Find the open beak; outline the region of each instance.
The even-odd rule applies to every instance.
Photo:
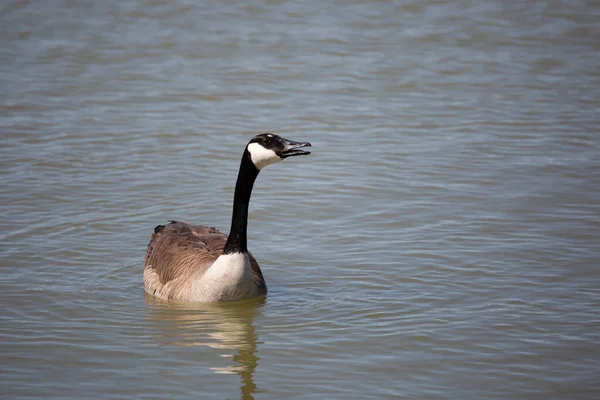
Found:
[[[311,146],[310,142],[297,142],[282,138],[283,143],[285,148],[281,151],[281,156],[284,158],[291,156],[302,155],[307,155],[311,152],[300,149],[302,148]]]

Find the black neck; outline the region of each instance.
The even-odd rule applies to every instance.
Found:
[[[248,209],[253,185],[258,175],[259,171],[251,161],[249,152],[245,150],[241,161],[234,194],[232,220],[231,227],[227,241],[222,254],[241,253],[247,253],[247,233]]]

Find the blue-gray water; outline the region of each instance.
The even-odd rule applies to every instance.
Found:
[[[0,396],[4,399],[279,399],[283,398],[538,399],[596,399],[600,397],[600,8],[595,2],[525,1],[280,1],[129,1],[4,1],[0,11],[1,255]],[[252,135],[267,131],[314,143],[312,156],[290,159],[264,170],[256,183],[250,210],[249,246],[261,265],[270,290],[266,300],[239,304],[178,306],[152,300],[143,293],[142,276],[144,250],[154,226],[171,218],[228,229],[233,186],[243,146]]]

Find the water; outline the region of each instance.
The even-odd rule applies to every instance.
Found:
[[[531,399],[597,399],[600,394],[600,112],[600,7],[589,2],[410,1],[202,2],[116,1],[112,2],[5,2],[0,13],[0,110],[2,199],[0,300],[1,394],[2,399],[326,398]],[[174,305],[151,299],[143,293],[142,275],[145,247],[154,226],[171,218],[228,229],[233,186],[243,146],[252,135],[267,131],[313,143],[313,154],[269,167],[258,178],[250,209],[249,246],[261,264],[270,291],[267,299],[227,305]]]

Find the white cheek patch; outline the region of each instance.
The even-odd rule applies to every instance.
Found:
[[[283,160],[272,150],[264,147],[257,143],[250,143],[247,147],[251,157],[253,164],[260,170],[266,166]]]

